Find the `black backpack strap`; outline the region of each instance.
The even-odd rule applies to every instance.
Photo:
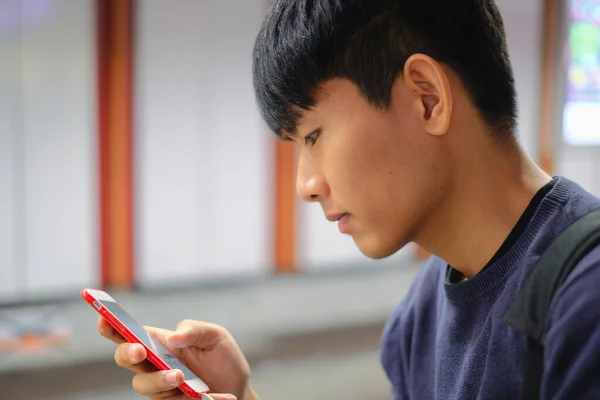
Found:
[[[542,255],[530,273],[505,316],[505,323],[521,333],[527,335],[524,378],[524,399],[531,400],[539,400],[541,383],[544,370],[544,342],[547,317],[552,300],[556,292],[566,280],[574,268],[591,250],[600,245],[600,209],[596,209],[572,223],[562,232],[557,236]]]

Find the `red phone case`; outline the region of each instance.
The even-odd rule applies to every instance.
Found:
[[[132,343],[141,344],[146,350],[148,360],[160,370],[171,370],[171,368],[156,354],[134,334],[117,318],[108,310],[101,305],[100,301],[93,296],[89,291],[91,289],[83,289],[81,293],[82,298],[95,310],[108,321],[110,325],[120,333],[128,342]],[[198,392],[191,388],[185,381],[179,388],[181,390],[189,397],[194,398],[199,398],[204,394],[209,394],[210,390]],[[99,290],[93,289],[95,291],[102,292]]]

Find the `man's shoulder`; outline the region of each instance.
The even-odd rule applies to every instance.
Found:
[[[560,234],[572,224],[589,213],[600,208],[600,199],[587,191],[576,183],[564,177],[558,177],[556,184],[539,207],[530,223],[526,233],[519,240],[518,247],[524,250],[519,262],[519,272],[515,274],[518,281],[517,288],[521,287],[527,279],[529,274],[548,247]]]
[[[599,318],[600,316],[600,244],[586,255],[577,265],[570,274],[566,281],[558,290],[550,306],[551,324],[552,318],[564,314],[567,310],[580,308],[584,304],[593,305]],[[589,315],[595,310],[581,309],[581,311]]]
[[[584,312],[584,308],[578,307],[585,303],[589,305],[600,304],[600,244],[582,258],[569,275],[564,283],[557,291],[550,305],[546,327],[547,332],[558,320],[563,320],[566,312]],[[581,218],[592,212],[600,210],[600,199],[582,188],[577,184],[565,178],[561,178],[562,187],[568,188],[569,194],[563,206],[559,208],[557,214],[545,221],[545,228],[540,233],[529,250],[530,254],[530,265],[522,271],[521,284],[528,279],[529,273],[552,243],[567,229]],[[594,306],[598,311],[597,315],[600,320],[600,307]]]
[[[575,268],[557,292],[552,302],[546,327],[545,344],[545,356],[546,368],[543,387],[544,397],[563,398],[596,398],[600,392],[600,381],[596,378],[600,372],[600,319],[600,245],[587,255]]]

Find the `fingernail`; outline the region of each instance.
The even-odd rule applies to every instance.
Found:
[[[225,397],[225,400],[237,400],[237,397],[233,395],[229,395]]]
[[[185,337],[189,335],[192,331],[190,328],[186,328],[179,330],[174,333],[178,336]]]
[[[188,334],[188,330],[183,330],[185,331],[178,331],[173,334],[167,338],[167,340],[168,344],[172,346],[177,347],[184,345],[185,336]]]
[[[167,336],[167,341],[168,345],[175,347],[178,347],[179,343],[178,344],[178,339],[175,337],[174,339],[173,335],[168,337]]]
[[[165,381],[169,384],[173,385],[177,384],[177,382],[178,376],[177,371],[168,371],[165,375]]]

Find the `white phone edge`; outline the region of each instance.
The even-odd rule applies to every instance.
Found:
[[[186,380],[185,383],[196,392],[204,392],[210,389],[209,388],[200,378],[193,378],[195,379]]]

